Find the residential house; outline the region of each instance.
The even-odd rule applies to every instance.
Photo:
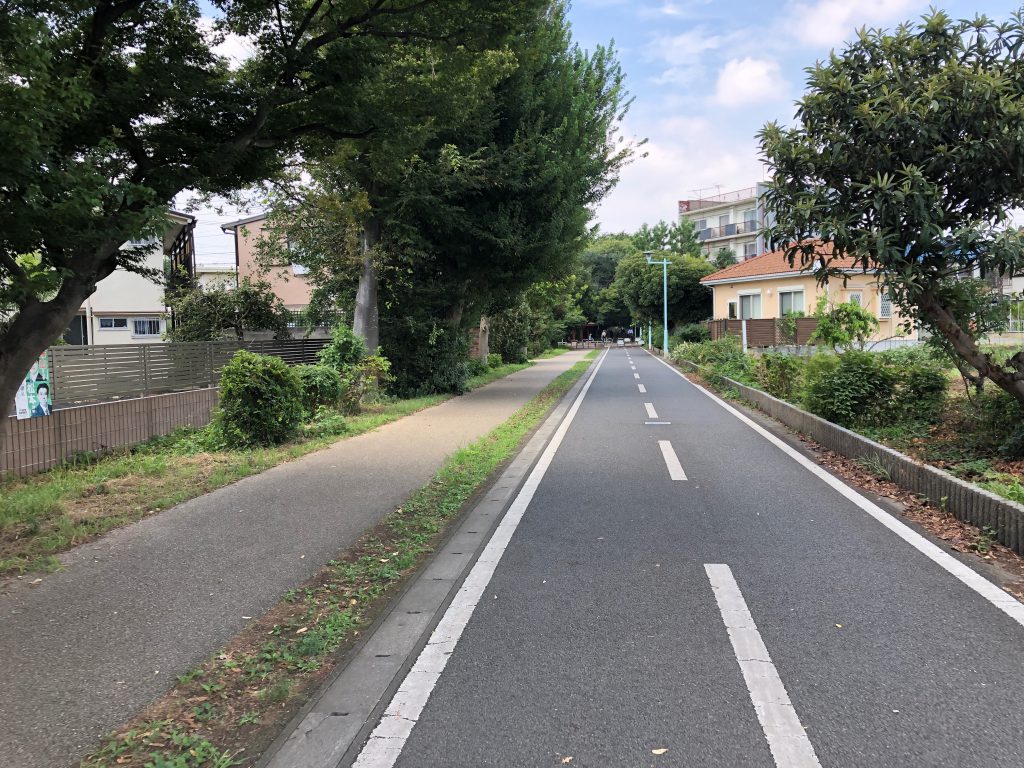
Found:
[[[876,274],[872,269],[866,272],[849,258],[833,262],[832,266],[843,270],[845,281],[835,279],[821,287],[811,272],[789,264],[784,251],[778,250],[757,256],[706,276],[700,282],[713,290],[713,319],[762,319],[781,318],[790,313],[812,314],[823,292],[833,304],[854,302],[871,312],[879,320],[879,328],[873,338],[877,340],[893,338],[917,339],[916,329],[905,335],[903,327],[904,319],[885,292],[880,289]]]
[[[266,268],[257,263],[257,242],[264,234],[266,227],[266,214],[262,213],[222,225],[223,232],[233,235],[237,278],[239,281],[247,278],[254,280],[261,279],[269,283],[273,291],[283,302],[289,310],[302,310],[309,306],[312,290],[308,278],[306,268],[296,263],[283,263],[270,265]]]
[[[680,222],[687,220],[693,223],[702,248],[711,259],[723,248],[730,250],[738,262],[764,253],[766,249],[764,238],[759,233],[770,220],[770,215],[764,208],[763,197],[766,185],[759,183],[753,187],[726,193],[678,201],[678,213]]]
[[[235,264],[224,265],[220,264],[196,264],[194,273],[194,277],[199,287],[204,289],[223,286],[230,289],[236,287],[238,279]]]
[[[162,283],[139,274],[119,268],[97,284],[95,292],[86,300],[64,335],[64,340],[71,344],[94,344],[98,345],[156,343],[161,342],[167,326],[168,311],[163,298],[165,289]],[[164,274],[169,267],[191,270],[194,260],[194,235],[195,217],[172,210],[167,213],[168,224],[161,238],[127,244],[123,247],[151,246],[151,250],[141,265]]]

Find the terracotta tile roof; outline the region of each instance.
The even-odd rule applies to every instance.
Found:
[[[779,250],[760,255],[738,263],[702,278],[700,283],[707,283],[762,276],[799,273],[803,271],[798,260],[792,267],[788,262],[784,250]],[[833,261],[830,266],[845,269],[854,269],[856,265],[853,256]],[[831,244],[824,243],[818,246],[821,255],[829,255],[832,249]]]

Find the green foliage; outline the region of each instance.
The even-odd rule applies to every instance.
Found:
[[[293,436],[303,416],[302,390],[297,374],[279,358],[254,354],[245,350],[239,350],[221,371],[219,404],[216,415],[216,424],[228,444],[234,447],[262,446],[281,443]]]
[[[707,261],[697,257],[666,252],[655,253],[655,259],[667,258],[670,262],[667,268],[668,288],[668,311],[670,330],[677,323],[690,323],[699,322],[710,317],[712,310],[710,289],[700,284],[699,280],[715,270]],[[663,269],[661,265],[649,265],[641,252],[623,257],[616,270],[616,287],[634,319],[644,323],[661,319],[663,314]]]
[[[350,368],[360,363],[368,354],[365,342],[359,337],[355,335],[351,328],[343,324],[339,324],[333,328],[330,342],[319,351],[318,358],[321,364],[330,367],[343,374]]]
[[[290,339],[288,324],[290,317],[285,305],[266,281],[253,281],[244,277],[236,288],[221,284],[206,288],[191,284],[167,293],[165,300],[174,312],[174,326],[168,328],[167,335],[172,342],[221,341],[230,330],[237,339],[242,340],[244,331],[272,331],[276,339]]]
[[[383,348],[387,350],[389,359],[393,361],[394,378],[388,389],[398,397],[413,397],[442,392],[461,394],[465,390],[468,373],[467,364],[469,345],[466,333],[447,324],[424,316],[382,317]]]
[[[975,396],[971,408],[975,424],[974,432],[982,447],[1010,459],[1024,458],[1024,407],[1003,391],[987,389]]]
[[[777,353],[765,353],[757,361],[755,369],[755,377],[757,381],[767,392],[776,397],[787,400],[791,400],[799,393],[802,383],[803,365],[803,358]]]
[[[670,348],[673,348],[676,344],[686,342],[697,342],[708,341],[710,338],[710,332],[706,323],[690,323],[677,326],[671,335],[670,340]]]
[[[639,252],[652,251],[668,251],[674,253],[699,257],[701,250],[694,224],[688,220],[670,222],[660,221],[652,227],[645,223],[640,228],[631,238],[634,249]]]
[[[722,270],[737,263],[737,259],[735,253],[730,249],[726,247],[721,247],[716,252],[712,262],[716,270]]]
[[[846,427],[883,421],[890,415],[896,393],[897,377],[878,357],[866,352],[850,351],[826,363],[823,355],[815,355],[805,368],[805,385],[803,393],[803,403],[808,410],[823,418]]]
[[[855,348],[863,350],[868,341],[880,325],[873,314],[859,305],[851,302],[835,305],[828,304],[827,296],[823,295],[819,299],[815,314],[818,324],[811,338],[812,343],[820,343],[831,347],[836,351]]]
[[[504,363],[502,356],[496,352],[490,352],[487,357],[487,364],[490,369],[501,367]]]
[[[765,200],[776,221],[767,234],[772,243],[785,246],[792,258],[824,277],[842,278],[838,259],[853,258],[860,269],[877,271],[882,286],[911,325],[917,319],[970,367],[1024,403],[1024,372],[997,364],[979,350],[978,339],[1007,323],[1006,310],[991,301],[991,290],[980,280],[961,279],[964,274],[1015,275],[1024,267],[1024,236],[1011,220],[1011,212],[1024,206],[1024,165],[1006,159],[1018,157],[1024,134],[1024,101],[1019,97],[1021,36],[1024,32],[1024,18],[1019,11],[1003,25],[983,16],[957,21],[934,9],[919,22],[902,24],[894,30],[863,29],[849,45],[808,70],[807,91],[798,104],[795,127],[785,128],[771,122],[758,134],[771,178]],[[822,240],[833,248],[818,247]]]
[[[341,400],[341,408],[345,414],[355,414],[359,412],[363,401],[369,393],[391,384],[394,378],[390,372],[391,368],[390,361],[379,353],[372,355],[368,355],[357,364],[348,368],[342,378],[343,392]]]
[[[893,367],[897,375],[898,388],[894,404],[898,416],[904,419],[933,422],[937,420],[946,402],[949,383],[945,370],[934,363],[912,363]]]
[[[475,377],[487,372],[490,368],[488,363],[478,358],[470,358],[467,362],[467,371],[469,377]]]
[[[740,340],[733,336],[728,335],[716,340],[693,343],[684,342],[676,346],[671,353],[672,360],[687,361],[697,364],[713,383],[719,383],[722,376],[747,384],[754,384],[754,373],[755,365],[752,357],[743,352]]]
[[[528,358],[528,348],[530,328],[530,311],[527,303],[523,301],[517,305],[491,316],[489,344],[501,357],[504,362],[511,363],[524,363]]]
[[[312,414],[321,406],[335,406],[342,397],[343,389],[342,377],[334,367],[322,365],[298,365],[293,367],[299,381],[303,405],[308,413]]]

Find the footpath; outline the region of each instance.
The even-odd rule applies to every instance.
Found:
[[[277,602],[282,593],[304,581],[433,476],[447,456],[498,426],[560,374],[585,357],[583,350],[546,360],[485,387],[185,503],[74,549],[63,557],[64,570],[48,576],[34,588],[19,582],[0,597],[0,753],[3,764],[28,768],[53,768],[72,765],[105,733],[123,723],[174,683],[176,676],[190,669]]]

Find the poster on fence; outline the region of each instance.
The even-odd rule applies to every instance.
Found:
[[[44,352],[34,363],[22,382],[15,396],[16,414],[18,419],[36,418],[51,415],[52,405],[51,388],[49,376],[48,354]]]

